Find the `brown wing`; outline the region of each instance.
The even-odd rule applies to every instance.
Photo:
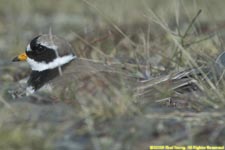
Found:
[[[72,92],[72,93],[76,94],[80,93],[94,95],[97,93],[103,93],[101,94],[109,97],[112,97],[112,91],[116,92],[116,90],[120,91],[122,89],[133,94],[137,86],[138,80],[132,73],[135,69],[131,67],[128,68],[127,66],[119,63],[113,64],[108,64],[98,61],[89,60],[81,59],[76,59],[68,65],[62,73],[62,75],[56,78],[51,82],[55,90],[62,94],[68,93],[67,95]],[[66,92],[69,90],[71,92]]]
[[[201,87],[198,87],[197,80],[196,80],[190,76],[196,72],[193,69],[165,76],[159,77],[154,78],[149,80],[140,81],[138,77],[134,75],[137,70],[137,66],[133,66],[124,64],[117,63],[111,64],[107,64],[102,62],[90,60],[80,59],[76,59],[63,71],[62,76],[60,76],[54,80],[55,84],[57,82],[60,86],[64,85],[68,86],[69,84],[73,83],[77,85],[81,82],[86,83],[95,81],[97,86],[97,83],[107,83],[108,86],[115,87],[121,87],[122,85],[133,92],[138,97],[147,97],[153,99],[157,97],[169,94],[175,91],[183,92],[192,90],[201,89]],[[94,83],[93,86],[94,88]]]

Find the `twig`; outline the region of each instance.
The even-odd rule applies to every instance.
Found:
[[[99,42],[101,42],[112,36],[112,35],[111,31],[108,31],[108,34],[105,35],[99,38],[95,39],[92,40],[88,45],[88,46],[84,47],[83,51],[84,50],[86,50],[86,48],[91,45],[95,44]],[[85,44],[86,44],[86,43],[85,42]]]
[[[187,47],[188,47],[194,44],[196,44],[209,39],[213,37],[215,35],[213,34],[212,34],[208,36],[196,41],[191,42],[182,46]]]
[[[198,16],[199,16],[202,11],[201,9],[200,9],[192,20],[187,29],[182,37],[183,40],[187,35],[192,26],[196,20]],[[183,43],[182,42],[182,44],[183,44]]]

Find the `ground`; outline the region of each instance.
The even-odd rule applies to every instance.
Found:
[[[88,149],[103,150],[107,149],[118,150],[126,150],[147,149],[151,145],[177,145],[181,146],[198,145],[214,145],[218,146],[225,145],[225,105],[224,84],[206,87],[204,83],[197,83],[203,87],[201,93],[191,92],[177,93],[173,91],[169,92],[170,84],[161,88],[158,92],[150,93],[144,97],[136,97],[138,85],[126,79],[123,70],[117,74],[90,74],[78,78],[61,93],[39,93],[34,96],[16,98],[11,91],[18,86],[18,81],[28,76],[30,72],[29,66],[25,63],[12,63],[11,60],[17,55],[25,50],[26,46],[33,37],[42,33],[49,33],[50,29],[54,34],[63,37],[72,44],[78,57],[110,64],[115,62],[121,66],[130,69],[125,75],[136,76],[137,80],[152,79],[199,66],[204,66],[214,61],[219,54],[224,51],[224,35],[225,17],[224,1],[220,0],[216,1],[207,0],[203,1],[155,0],[115,0],[111,1],[99,0],[51,0],[47,1],[41,0],[22,0],[16,1],[0,0],[0,115],[0,149],[49,149],[84,150]]]

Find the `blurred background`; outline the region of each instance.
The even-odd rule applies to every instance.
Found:
[[[146,102],[131,100],[132,95],[124,90],[123,86],[119,88],[110,85],[109,92],[94,96],[86,87],[72,94],[60,95],[59,102],[53,102],[49,100],[49,95],[38,97],[13,98],[9,91],[16,86],[18,81],[28,76],[30,71],[27,63],[11,63],[12,58],[24,51],[31,38],[43,33],[47,33],[51,30],[53,34],[63,37],[71,43],[78,57],[104,61],[115,61],[121,63],[139,66],[132,70],[131,74],[137,74],[144,78],[150,79],[159,76],[201,65],[214,61],[219,54],[224,51],[225,11],[224,6],[225,2],[221,0],[214,1],[206,0],[202,1],[192,0],[187,1],[181,0],[97,0],[16,0],[0,0],[0,135],[0,149],[38,149],[79,150],[88,149],[103,150],[107,149],[122,150],[148,149],[149,145],[225,145],[225,126],[224,95],[221,89],[216,92],[209,89],[200,95],[190,94],[183,94],[175,97],[171,100],[152,101],[150,96]],[[102,85],[94,83],[93,88],[105,89]],[[141,69],[141,65],[149,66]]]

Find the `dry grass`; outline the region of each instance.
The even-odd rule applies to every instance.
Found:
[[[224,119],[225,115],[224,108],[225,100],[223,80],[219,86],[207,80],[203,82],[198,78],[194,80],[202,91],[198,92],[183,93],[172,90],[170,82],[159,84],[155,88],[148,87],[146,96],[134,98],[135,90],[140,84],[135,77],[147,79],[154,79],[145,84],[160,82],[165,75],[171,75],[183,70],[204,65],[214,61],[217,55],[223,51],[224,31],[223,1],[181,1],[175,0],[169,1],[153,0],[149,1],[145,0],[138,1],[134,0],[112,1],[97,0],[93,1],[88,0],[40,1],[21,0],[20,2],[1,0],[0,20],[0,86],[0,117],[0,149],[93,149],[97,150],[106,149],[147,149],[149,145],[224,145],[225,137]],[[28,41],[35,35],[48,32],[49,28],[53,28],[53,33],[64,37],[70,41],[79,57],[102,61],[108,65],[116,62],[120,68],[127,68],[116,73],[87,73],[75,79],[60,92],[49,94],[39,93],[35,96],[12,100],[7,91],[16,85],[16,82],[29,74],[29,70],[26,64],[15,64],[9,63],[12,57],[23,50]]]

